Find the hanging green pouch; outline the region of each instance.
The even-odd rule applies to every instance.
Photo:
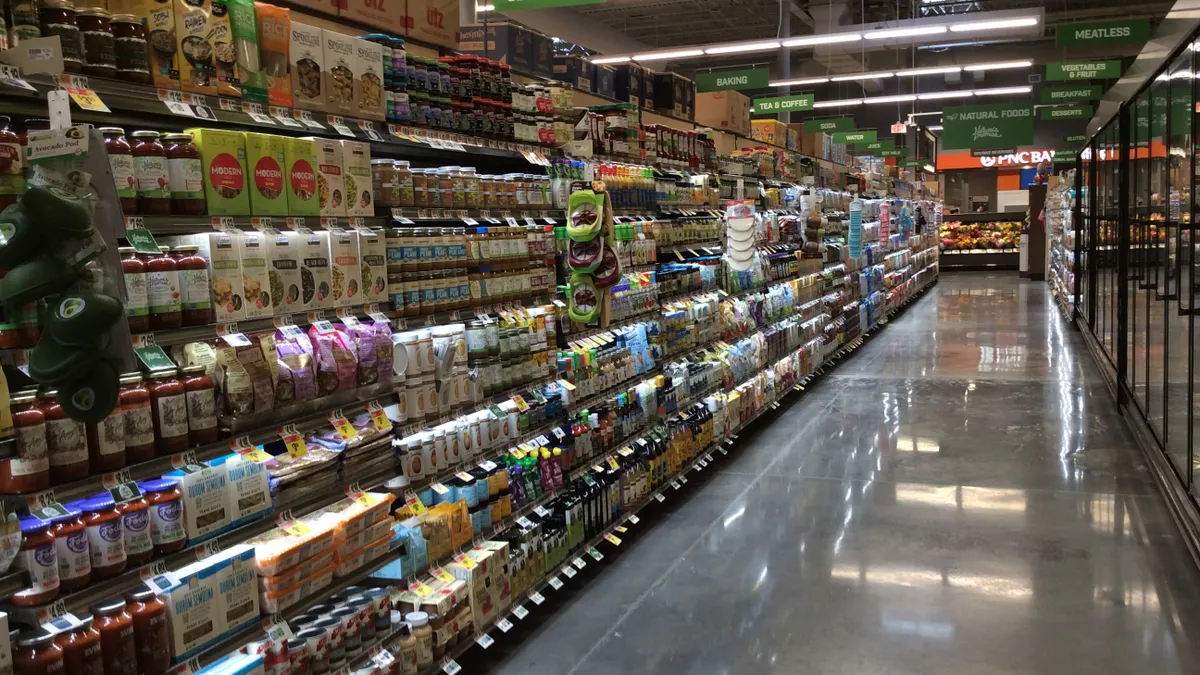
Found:
[[[40,255],[11,269],[0,281],[0,302],[9,308],[15,308],[46,296],[62,293],[77,280],[79,273],[76,269],[63,261],[47,255]]]
[[[600,305],[600,297],[599,292],[589,275],[575,273],[571,275],[568,302],[568,316],[572,321],[580,323],[588,323],[597,315]]]
[[[29,354],[29,375],[34,381],[44,385],[59,385],[73,381],[83,376],[94,364],[99,354],[99,349],[94,346],[86,347],[75,347],[63,345],[54,340],[43,337]]]
[[[40,225],[45,225],[52,231],[64,237],[78,239],[84,239],[90,236],[92,219],[90,206],[84,200],[55,186],[33,186],[19,200],[31,222]]]
[[[59,387],[56,398],[71,419],[90,424],[98,424],[106,418],[116,406],[119,396],[119,373],[113,363],[107,359],[99,359],[92,368],[79,378]]]
[[[106,294],[89,292],[67,294],[58,298],[50,307],[51,313],[46,319],[46,329],[49,336],[61,344],[69,346],[88,346],[96,344],[97,336],[107,333],[123,314],[123,307],[120,301]]]
[[[597,194],[590,190],[583,190],[571,194],[568,201],[567,228],[568,237],[572,240],[583,242],[589,241],[597,236],[603,228],[603,207],[604,199],[603,194]]]
[[[21,204],[12,204],[0,213],[0,269],[10,269],[32,257],[43,244],[48,243],[49,238],[32,226]]]

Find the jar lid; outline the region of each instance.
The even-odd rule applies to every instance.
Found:
[[[159,596],[155,591],[149,588],[144,587],[140,589],[128,592],[125,597],[127,602],[143,602],[155,599]]]
[[[165,254],[170,252],[171,248],[168,246],[160,246],[159,249],[161,253]]]
[[[429,615],[425,612],[416,611],[418,612],[411,612],[405,615],[405,621],[413,627],[419,627],[427,625],[429,621]]]
[[[79,517],[82,513],[82,509],[78,508],[77,503],[73,502],[62,506],[66,510],[66,514],[53,518],[51,522],[57,522],[69,520]]]
[[[163,140],[179,141],[184,141],[191,142],[193,139],[192,135],[187,133],[165,133],[160,136]]]
[[[180,373],[185,375],[192,374],[202,374],[206,372],[205,366],[201,365],[190,365],[192,366],[187,366],[180,369]]]
[[[42,9],[69,9],[74,10],[74,4],[68,0],[51,0],[42,2]]]
[[[160,492],[174,490],[178,485],[178,479],[172,478],[159,478],[145,481],[138,483],[139,489],[144,492]]]
[[[106,493],[99,493],[83,500],[78,507],[84,512],[93,512],[105,510],[115,507],[116,503],[110,494]]]
[[[100,615],[105,616],[118,613],[124,610],[126,606],[125,599],[117,597],[108,599],[92,607],[91,611],[93,615]]]
[[[26,391],[17,393],[10,395],[10,404],[26,403],[36,399],[36,391]]]
[[[29,647],[37,647],[47,645],[53,643],[56,635],[43,631],[18,634],[17,639],[17,646],[22,648]]]
[[[158,370],[152,372],[148,375],[149,379],[164,379],[177,376],[177,371],[175,368],[166,368]]]
[[[109,17],[111,16],[108,10],[97,7],[81,7],[76,10],[77,16],[94,16]]]
[[[160,136],[160,132],[148,130],[140,130],[134,131],[131,135],[135,138],[153,138],[157,140]]]
[[[144,378],[142,374],[137,372],[133,372],[131,373],[121,373],[119,380],[119,384],[130,384],[142,382]]]
[[[198,253],[200,248],[198,245],[182,245],[171,248],[171,251],[175,252],[184,253]]]
[[[374,165],[378,164],[381,165],[385,164],[390,165],[394,163],[394,160],[388,159],[372,159],[370,164]]]
[[[44,521],[38,518],[31,516],[27,516],[19,519],[20,528],[23,534],[27,534],[48,529],[52,525],[52,521]]]
[[[111,22],[132,23],[140,23],[137,17],[132,14],[118,13],[111,16]]]
[[[103,134],[124,135],[125,131],[120,127],[106,126],[104,127],[99,127],[99,131]]]

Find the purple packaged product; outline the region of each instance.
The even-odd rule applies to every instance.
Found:
[[[335,363],[338,391],[346,391],[353,390],[356,386],[357,359],[355,354],[353,338],[341,330],[335,330],[332,346],[332,355]]]
[[[314,326],[310,331],[316,368],[316,379],[318,396],[326,396],[335,392],[339,389],[339,376],[338,369],[334,354],[334,342],[336,338],[334,332],[319,333]]]
[[[290,389],[292,393],[292,401],[305,401],[315,399],[317,395],[316,383],[311,366],[311,357],[299,341],[288,339],[283,339],[276,342],[280,380],[278,391]]]
[[[352,330],[352,338],[355,342],[356,351],[358,356],[357,383],[359,387],[374,384],[379,381],[379,371],[374,341],[374,332],[372,327],[360,324]]]
[[[372,323],[376,360],[378,367],[378,382],[390,382],[393,378],[393,347],[391,325],[385,321],[380,321]]]

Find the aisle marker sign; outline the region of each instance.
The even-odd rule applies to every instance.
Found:
[[[853,118],[844,117],[842,118],[807,120],[803,122],[803,131],[806,133],[827,133],[831,134],[837,132],[853,131],[855,124]]]
[[[761,89],[769,86],[769,71],[764,68],[761,69],[748,69],[702,73],[696,73],[694,77],[697,93],[703,93],[727,90]]]
[[[1034,108],[1032,103],[1003,103],[996,104],[946,107],[943,116],[943,149],[991,148],[1032,145],[1034,141]]]
[[[814,94],[799,95],[778,97],[762,97],[753,99],[751,114],[770,114],[782,112],[801,111],[813,110]]]
[[[1118,58],[1113,60],[1057,62],[1047,63],[1046,80],[1051,81],[1079,80],[1088,79],[1118,79],[1121,74],[1121,62]]]
[[[1045,107],[1041,109],[1041,120],[1046,121],[1076,119],[1091,119],[1093,112],[1093,107],[1090,105],[1073,105],[1067,106]]]
[[[845,131],[833,133],[832,143],[837,144],[847,144],[872,143],[877,140],[877,130],[855,130],[853,131]]]
[[[1040,89],[1040,103],[1070,103],[1091,101],[1100,99],[1102,95],[1102,87],[1098,85],[1081,85],[1075,86],[1044,88]]]
[[[1146,42],[1150,37],[1150,20],[1146,18],[1131,18],[1117,20],[1060,24],[1056,26],[1056,47],[1090,46],[1113,43]]]

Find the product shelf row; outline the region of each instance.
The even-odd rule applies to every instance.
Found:
[[[257,229],[272,227],[276,229],[354,227],[388,228],[398,224],[440,223],[451,222],[466,226],[499,224],[524,225],[555,225],[563,219],[565,212],[560,209],[460,209],[396,207],[387,210],[387,215],[359,217],[280,217],[153,215],[125,217],[126,229],[143,227],[156,235],[182,235],[220,228]]]

